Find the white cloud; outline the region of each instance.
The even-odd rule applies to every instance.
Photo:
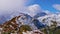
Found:
[[[52,14],[52,12],[48,10],[43,10],[43,12],[45,12],[47,14]]]
[[[35,5],[28,6],[27,11],[28,14],[33,17],[34,16],[38,13],[42,11],[40,6],[37,4],[33,4]]]
[[[55,9],[60,11],[60,4],[54,4],[53,6]]]
[[[0,0],[0,15],[4,14],[8,14],[13,12],[18,11],[22,9],[23,9],[26,4],[26,2],[29,0]]]
[[[25,5],[23,4],[27,1],[23,0],[0,0],[0,9],[10,9],[15,8],[19,8]]]

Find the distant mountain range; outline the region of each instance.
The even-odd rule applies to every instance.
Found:
[[[46,15],[38,18],[38,20],[45,23],[46,25],[51,26],[52,22],[50,21],[56,21],[57,22],[57,26],[60,26],[60,14],[49,14],[51,15]]]
[[[0,16],[0,24],[3,24],[6,23],[6,21],[10,22],[10,20],[12,20],[14,18],[16,19],[16,23],[21,25],[20,22],[23,24],[31,26],[32,28],[39,29],[39,28],[42,28],[45,27],[47,25],[50,26],[52,23],[51,22],[52,19],[53,21],[56,20],[58,23],[57,25],[60,26],[59,23],[60,23],[60,14],[50,14],[49,15],[43,12],[41,12],[35,15],[34,17],[32,17],[30,15],[27,14],[24,14],[24,13],[20,13],[18,15],[11,18],[10,15],[4,15],[4,16]],[[46,20],[43,22],[44,19]],[[16,18],[18,18],[17,20]],[[19,17],[20,16],[20,17]],[[16,18],[15,17],[16,17]]]
[[[3,25],[4,25],[15,28],[16,27],[18,26],[19,27],[22,25],[28,25],[33,29],[37,29],[44,28],[46,26],[40,22],[38,22],[40,21],[26,14],[22,13],[20,13],[19,16],[13,17],[13,18],[9,20],[4,22]],[[13,25],[13,26],[12,27],[12,25]],[[14,27],[14,25],[15,25],[15,26]]]

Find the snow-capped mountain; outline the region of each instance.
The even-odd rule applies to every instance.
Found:
[[[18,20],[16,21],[21,22],[26,25],[30,25],[32,28],[33,29],[39,29],[45,27],[45,25],[40,22],[39,21],[39,20],[32,17],[26,14],[19,14],[21,15],[18,15],[22,17],[18,18]]]
[[[19,16],[16,16],[11,19],[10,20],[5,22],[3,25],[5,27],[9,26],[10,29],[12,26],[12,29],[16,29],[16,28],[21,26],[22,25],[29,25],[33,30],[36,29],[44,28],[46,26],[40,22],[38,22],[40,21],[26,14],[22,13],[20,13]],[[14,27],[14,25],[15,25],[15,26]]]
[[[5,23],[3,23],[3,27],[8,27],[4,29],[7,31],[7,30],[13,30],[21,26],[21,25],[29,25],[30,26],[29,24],[30,24],[32,17],[30,17],[29,15],[26,14],[20,13],[19,16],[15,16],[15,17],[13,17],[12,19],[9,20],[9,21],[6,21]],[[6,30],[6,29],[8,29]]]
[[[44,25],[41,21],[40,23],[38,19],[35,19],[31,22],[33,22],[35,26],[39,29],[43,28],[47,25]]]
[[[56,21],[57,22],[57,26],[60,26],[59,23],[60,25],[60,14],[49,14],[51,15],[46,15],[38,18],[39,21],[44,22],[44,24],[49,25],[47,26],[51,26],[53,23],[50,21]]]

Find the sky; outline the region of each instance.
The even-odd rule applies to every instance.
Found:
[[[53,13],[60,13],[60,0],[0,0],[0,18],[2,15],[7,18],[8,17],[13,17],[17,15],[19,15],[19,13],[25,13],[33,17],[33,16],[37,14],[37,13],[44,12],[48,14]]]
[[[10,14],[16,12],[14,13],[18,12],[16,13],[20,12],[24,12],[23,11],[26,13],[29,13],[30,10],[31,14],[32,12],[35,13],[38,11],[39,12],[40,11],[48,12],[55,13],[60,12],[60,0],[0,0],[0,15],[5,14]],[[37,8],[35,9],[29,10],[31,9],[32,8]],[[37,10],[37,11],[33,11],[33,10]],[[27,9],[28,7],[29,9]],[[29,7],[30,7],[31,8],[29,8]],[[39,8],[39,11],[38,10]]]
[[[27,4],[27,7],[29,5],[37,4],[40,5],[43,10],[47,10],[51,12],[56,13],[57,12],[60,11],[59,9],[60,9],[60,0],[30,0],[30,3]],[[56,5],[57,5],[57,6]],[[59,6],[58,6],[59,5]],[[59,7],[59,8],[58,8]]]

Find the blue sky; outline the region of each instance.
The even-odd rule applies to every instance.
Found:
[[[60,0],[30,0],[28,4],[27,2],[27,5],[31,5],[36,4],[40,5],[43,10],[49,10],[51,12],[55,13],[59,10],[57,10],[54,8],[53,7],[54,4],[60,4]]]

